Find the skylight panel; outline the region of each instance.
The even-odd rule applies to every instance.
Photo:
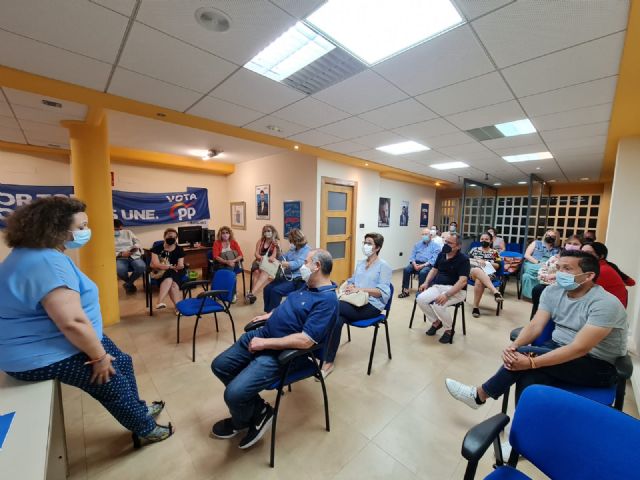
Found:
[[[497,124],[494,126],[506,137],[514,136],[532,133],[536,132],[535,128],[528,118],[516,121]]]
[[[398,143],[379,147],[375,148],[377,150],[394,155],[400,155],[417,152],[429,150],[430,148],[414,141],[407,141]]]

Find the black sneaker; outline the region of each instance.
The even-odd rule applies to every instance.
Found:
[[[240,441],[239,446],[240,449],[246,449],[252,446],[260,440],[271,426],[273,418],[273,409],[269,404],[265,402],[263,409],[260,414],[259,418],[250,426],[247,435]]]
[[[426,335],[429,336],[434,336],[439,329],[442,328],[442,323],[438,323],[440,324],[437,326],[433,325],[426,331]]]
[[[211,430],[211,437],[223,439],[228,439],[233,437],[237,435],[241,430],[236,430],[234,426],[231,418],[226,418],[215,423]]]
[[[446,330],[448,331],[445,331],[439,340],[439,342],[444,344],[448,344],[452,343],[453,334],[450,330]]]
[[[480,316],[480,312],[479,308],[475,307],[472,311],[472,316],[476,318],[478,318]]]
[[[124,284],[124,287],[126,294],[131,295],[131,294],[135,294],[137,291],[137,287],[134,285],[132,285]]]

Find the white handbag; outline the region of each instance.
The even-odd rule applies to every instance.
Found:
[[[260,263],[259,268],[260,270],[265,272],[271,278],[276,278],[279,270],[281,268],[280,261],[273,259],[273,261],[269,261],[269,257],[266,255],[264,255]]]
[[[346,302],[356,307],[362,307],[369,303],[369,295],[367,292],[359,291],[348,294],[344,292],[348,284],[345,281],[340,287],[338,295],[338,300]]]

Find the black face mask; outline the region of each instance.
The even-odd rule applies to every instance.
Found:
[[[545,236],[544,239],[545,242],[549,244],[554,244],[555,242],[555,238],[551,236]]]
[[[482,243],[481,241],[481,244],[483,248],[487,248],[491,246],[491,243],[487,241],[483,241]]]
[[[174,237],[169,237],[165,239],[165,243],[168,245],[172,245],[176,243],[176,238]]]
[[[452,247],[450,245],[446,244],[442,247],[441,252],[447,254],[451,252],[452,251]]]

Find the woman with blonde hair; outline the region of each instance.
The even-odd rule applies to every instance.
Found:
[[[538,277],[538,272],[545,262],[560,252],[559,243],[559,234],[557,230],[549,229],[544,235],[542,240],[535,240],[529,244],[524,255],[524,261],[522,273],[522,296],[528,298],[532,298],[532,292],[534,287],[540,283]]]
[[[234,239],[233,232],[228,226],[222,226],[219,230],[215,241],[213,247],[214,270],[225,269],[234,271],[238,263],[242,261],[243,257],[243,254],[237,241]]]
[[[275,263],[280,252],[279,240],[280,240],[278,232],[273,225],[267,224],[262,229],[262,234],[259,240],[257,241],[254,255],[255,259],[251,268],[251,291],[246,294],[246,300],[253,305],[257,299],[256,295],[260,293],[266,285],[274,279],[265,271],[260,269],[260,265],[266,256],[268,262]]]

